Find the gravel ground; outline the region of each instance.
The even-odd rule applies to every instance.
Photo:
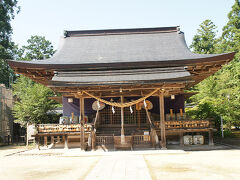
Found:
[[[167,150],[134,151],[99,152],[82,152],[78,149],[63,150],[59,149],[51,150],[43,150],[39,152],[38,150],[33,150],[17,153],[24,150],[24,148],[18,148],[4,149],[0,148],[0,179],[3,180],[40,179],[84,179],[86,176],[95,170],[99,161],[103,162],[104,158],[114,156],[115,159],[126,156],[126,160],[122,160],[127,167],[129,163],[134,163],[134,156],[141,158],[143,158],[143,163],[146,163],[147,170],[153,179],[179,179],[177,180],[186,179],[196,180],[201,179],[212,179],[216,180],[221,179],[240,179],[240,150],[229,149],[223,150],[199,151]],[[102,163],[102,166],[108,167],[112,165]],[[5,156],[10,153],[14,155]]]
[[[9,157],[1,157],[0,160],[1,164],[0,165],[0,179],[3,180],[36,180],[61,179],[72,179],[70,180],[79,179],[84,179],[84,178],[94,166],[98,161],[100,157],[70,157],[72,158],[67,157],[47,156],[11,156]]]
[[[232,179],[236,180],[240,179],[240,150],[214,150],[212,151],[202,151],[188,152],[184,154],[174,154],[168,155],[164,154],[152,155],[144,155],[145,160],[150,171],[150,173],[153,179],[165,179],[170,180],[174,179],[183,180],[189,179],[194,180],[210,179],[209,180],[215,179],[213,180],[224,179],[230,180]]]

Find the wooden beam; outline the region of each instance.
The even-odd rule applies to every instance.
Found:
[[[119,95],[121,95],[125,97],[135,97],[144,96],[150,93],[152,91],[144,91],[144,93],[141,93],[140,89],[139,91],[130,91],[126,93],[120,93],[120,92],[112,94],[111,92],[101,93],[90,93],[93,95],[97,97],[105,98],[112,97],[119,97]],[[165,89],[164,94],[164,96],[168,96],[172,94],[176,94],[175,95],[183,93],[183,89],[178,89],[174,88],[176,89]],[[76,93],[63,93],[61,94],[65,97],[73,97],[77,98],[81,97]],[[89,96],[85,94],[84,94],[80,96],[82,96],[85,98],[93,98]],[[152,95],[153,96],[159,96],[159,94],[158,92]]]
[[[167,149],[166,146],[166,136],[165,123],[165,119],[164,104],[164,93],[161,91],[159,91],[159,97],[160,113],[160,121],[161,137],[161,149]]]
[[[55,90],[62,93],[67,93],[69,92],[76,93],[79,91],[87,91],[91,93],[94,92],[94,93],[99,92],[103,92],[110,93],[108,92],[114,93],[118,93],[120,92],[120,88],[112,88],[108,86],[102,86],[98,88],[95,87],[90,89],[75,87],[51,87]],[[126,93],[127,92],[137,91],[148,90],[153,90],[157,88],[170,89],[176,89],[185,88],[185,84],[179,84],[173,83],[175,84],[164,84],[160,86],[154,86],[150,85],[141,87],[128,87],[122,88],[122,91]]]

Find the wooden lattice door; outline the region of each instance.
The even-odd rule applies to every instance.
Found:
[[[115,107],[114,108],[114,112],[116,113],[113,113],[112,106],[108,106],[108,104],[104,109],[99,112],[99,123],[103,125],[106,124],[121,124],[121,108]],[[132,112],[130,111],[130,107],[124,108],[124,124],[128,124],[137,125],[140,120],[141,125],[143,123],[144,125],[147,121],[146,120],[146,113],[144,109],[142,109],[138,112],[135,105],[133,105],[132,108]]]

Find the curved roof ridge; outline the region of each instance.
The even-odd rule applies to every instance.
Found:
[[[106,35],[110,35],[129,34],[136,34],[161,33],[180,32],[180,30],[179,26],[172,26],[170,27],[162,27],[144,28],[138,28],[120,29],[109,29],[91,30],[75,30],[67,31],[69,30],[64,31],[64,37],[71,37],[88,36],[97,36],[101,35],[102,36]]]

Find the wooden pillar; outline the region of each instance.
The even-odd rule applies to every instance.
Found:
[[[161,137],[161,149],[166,149],[166,138],[165,123],[165,119],[164,104],[164,96],[163,92],[160,91],[159,93],[159,97],[160,113],[160,121]]]
[[[29,125],[27,121],[26,135],[26,145],[28,148],[28,145],[29,141],[28,143],[29,137]]]
[[[54,136],[51,136],[51,143],[52,147],[55,147]]]
[[[85,150],[85,142],[84,127],[84,123],[85,125],[84,118],[84,99],[81,95],[80,100],[80,123],[81,127],[80,134],[80,146],[81,150]]]
[[[209,145],[212,146],[214,145],[213,136],[213,130],[211,128],[209,131]]]
[[[47,146],[47,136],[44,136],[44,146],[48,147]]]
[[[91,134],[92,132],[92,150],[96,150],[96,135],[95,130],[92,130]]]
[[[60,143],[60,136],[57,136],[57,142]]]
[[[64,135],[64,141],[65,139],[64,144],[64,149],[68,149],[68,135]]]
[[[40,150],[40,136],[37,136],[35,137],[36,141],[35,140],[37,148]]]
[[[75,122],[74,121],[74,112],[71,113],[72,118],[72,122],[71,123]]]
[[[121,144],[124,144],[125,142],[124,127],[124,109],[125,108],[121,107]],[[121,96],[121,103],[123,103],[123,96]]]
[[[184,142],[183,135],[185,133],[181,132],[179,134],[179,138],[180,146],[183,147],[184,146]]]
[[[138,114],[138,128],[140,129],[141,128],[140,123],[141,125],[140,119],[141,121],[140,114],[140,110],[137,110]]]
[[[155,138],[155,134],[153,130],[153,128],[150,133],[151,143],[152,141],[152,147],[156,149],[156,143]]]
[[[62,135],[62,141],[64,145],[64,149],[65,147],[65,143],[66,139],[65,135]]]

